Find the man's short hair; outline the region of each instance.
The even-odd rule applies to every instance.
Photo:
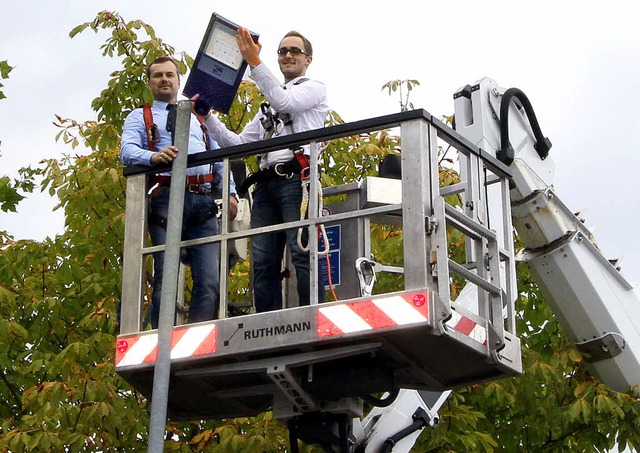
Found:
[[[313,49],[311,44],[309,40],[304,36],[300,33],[296,31],[289,31],[282,39],[292,36],[294,37],[298,37],[302,39],[305,48],[303,50],[310,56],[314,55],[313,54]]]
[[[172,58],[168,56],[162,56],[157,58],[153,61],[153,62],[149,64],[146,70],[147,78],[150,79],[151,75],[151,68],[154,64],[158,64],[163,63],[169,61],[173,63],[175,65],[176,69],[176,73],[178,78],[180,77],[180,71],[177,62]]]

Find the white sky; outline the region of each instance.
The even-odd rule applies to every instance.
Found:
[[[280,37],[292,28],[304,33],[314,45],[314,62],[306,74],[327,84],[330,106],[348,122],[398,112],[398,98],[380,90],[383,84],[395,79],[418,79],[421,84],[410,97],[414,105],[437,116],[453,114],[453,93],[460,87],[488,76],[504,88],[517,87],[524,91],[532,103],[545,136],[552,141],[551,157],[556,163],[555,192],[571,210],[582,212],[607,258],[622,257],[623,274],[632,282],[640,282],[640,247],[635,236],[638,220],[638,169],[640,165],[640,114],[637,84],[640,77],[640,36],[637,31],[637,14],[631,1],[466,1],[358,1],[286,2],[253,1],[238,2],[142,0],[112,0],[108,2],[22,0],[3,7],[0,31],[0,58],[15,67],[3,89],[8,98],[0,101],[0,175],[17,176],[17,169],[72,150],[55,142],[54,114],[81,120],[95,118],[89,104],[106,85],[108,75],[119,63],[101,57],[99,48],[108,34],[85,32],[71,40],[67,34],[76,25],[93,19],[100,10],[118,11],[126,20],[140,19],[152,25],[161,39],[194,57],[213,11],[261,34],[263,61],[277,73],[275,50]],[[0,214],[0,228],[20,238],[42,239],[63,231],[62,213],[50,211],[55,203],[46,197],[33,195],[19,205],[18,214]]]

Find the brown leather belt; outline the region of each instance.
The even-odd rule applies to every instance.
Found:
[[[199,174],[197,175],[190,175],[185,177],[185,184],[186,190],[192,193],[204,194],[207,195],[211,193],[211,187],[203,187],[204,184],[210,184],[214,182],[214,176],[211,174]],[[172,177],[167,175],[153,175],[151,178],[151,184],[153,185],[157,184],[161,186],[166,186],[170,185]]]

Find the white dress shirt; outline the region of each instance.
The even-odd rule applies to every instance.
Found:
[[[251,69],[251,74],[258,87],[269,103],[272,109],[279,113],[288,113],[292,120],[292,133],[322,128],[328,111],[328,106],[325,86],[320,82],[302,77],[295,78],[283,86],[269,70],[265,64],[261,63]],[[260,111],[244,128],[240,134],[229,131],[223,123],[213,114],[208,117],[205,124],[220,146],[226,147],[246,143],[258,141],[265,138],[265,130],[260,121],[266,116]],[[260,167],[264,169],[277,163],[290,161],[293,157],[291,149],[269,152],[260,161]],[[285,128],[280,125],[272,136],[280,136],[291,133]],[[305,153],[309,155],[309,147],[305,145]]]

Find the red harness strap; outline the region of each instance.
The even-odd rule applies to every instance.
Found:
[[[159,139],[159,135],[158,131],[157,126],[153,121],[153,116],[150,103],[143,106],[143,114],[148,145],[148,149],[151,151],[155,151],[155,143]]]
[[[308,179],[310,175],[309,166],[309,162],[310,158],[303,153],[302,149],[298,152],[294,152],[294,156],[296,160],[301,167],[300,172],[301,179],[304,180]]]

